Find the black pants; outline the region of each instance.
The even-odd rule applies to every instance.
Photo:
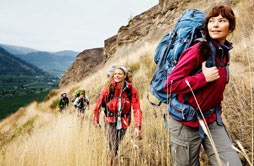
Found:
[[[125,134],[127,129],[123,129],[117,130],[116,127],[116,123],[107,123],[105,124],[106,130],[107,138],[109,145],[109,155],[114,156],[118,155],[117,154],[117,150],[118,152],[119,145]]]

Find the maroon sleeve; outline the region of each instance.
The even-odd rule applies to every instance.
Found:
[[[199,89],[205,86],[206,86],[206,82],[203,72],[191,74],[195,71],[198,71],[198,69],[201,69],[202,65],[203,59],[198,52],[198,44],[196,44],[183,52],[178,62],[178,63],[169,75],[168,75],[166,83],[164,85],[164,90],[166,93],[183,94],[190,92],[190,88],[188,86],[186,82],[186,80],[188,81],[192,89],[195,90]]]

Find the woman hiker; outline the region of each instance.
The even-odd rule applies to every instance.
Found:
[[[230,6],[218,5],[211,9],[206,18],[203,27],[206,41],[203,41],[195,44],[183,52],[176,66],[168,76],[167,81],[164,88],[165,92],[169,92],[178,95],[178,100],[191,106],[198,112],[200,107],[204,114],[209,113],[205,118],[218,152],[219,157],[223,166],[242,166],[238,155],[232,148],[232,142],[221,120],[221,103],[223,99],[223,93],[229,77],[229,73],[227,71],[226,65],[220,65],[207,68],[205,60],[210,56],[212,56],[212,47],[215,48],[216,52],[215,60],[217,65],[218,64],[228,63],[229,57],[229,51],[232,47],[231,43],[226,40],[227,36],[235,30],[235,16]],[[218,165],[215,153],[207,136],[200,133],[198,120],[192,121],[180,121],[176,120],[171,117],[169,126],[170,128],[171,153],[173,160],[173,165],[182,166],[199,166],[199,155],[202,144],[208,156],[209,165],[217,166]],[[193,89],[195,96],[191,93],[190,87]],[[202,72],[196,73],[200,68],[202,68]],[[196,96],[198,104],[194,101]],[[209,44],[210,42],[212,46],[211,48]]]
[[[106,130],[107,140],[108,138],[109,149],[108,160],[110,165],[112,165],[117,154],[118,149],[120,141],[122,140],[131,121],[131,108],[133,109],[133,113],[135,122],[135,128],[134,132],[135,138],[141,138],[142,112],[140,106],[140,102],[137,90],[132,84],[130,79],[131,75],[128,74],[128,68],[125,66],[117,66],[114,71],[101,93],[95,107],[93,112],[94,116],[94,121],[99,127],[99,117],[101,106],[105,107],[105,114],[104,119]]]

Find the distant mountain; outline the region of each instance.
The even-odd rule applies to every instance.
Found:
[[[67,56],[66,55],[75,57],[80,53],[73,51],[69,50],[66,50],[62,51],[54,52],[55,55],[63,56]]]
[[[34,49],[26,47],[18,46],[4,44],[0,44],[0,48],[1,47],[10,53],[14,55],[17,54],[26,54],[34,52],[41,52],[41,51]],[[64,50],[62,51],[54,52],[50,52],[50,53],[61,56],[67,55],[69,56],[73,56],[75,57],[80,53],[75,51],[69,50]]]
[[[10,45],[0,44],[0,47],[4,48],[5,50],[9,52],[13,55],[31,64],[32,64],[45,71],[52,75],[59,77],[63,75],[70,65],[74,62],[76,57],[79,53],[71,50],[65,50],[56,52],[52,52],[40,51],[30,48],[17,46]]]
[[[0,43],[0,47],[1,47],[10,53],[14,55],[17,54],[25,54],[33,52],[35,52],[39,51],[31,48],[24,47],[11,45],[1,44]]]
[[[59,77],[63,75],[64,73],[68,68],[75,60],[75,55],[72,51],[71,53],[69,51],[67,52],[64,51],[55,53],[44,52],[40,51],[42,52],[33,52],[26,54],[24,54],[14,55],[22,59],[27,62],[32,64],[49,73],[52,75],[58,76]]]
[[[0,75],[19,75],[36,76],[45,75],[45,72],[44,72],[40,69],[39,68],[28,63],[16,57],[4,49],[0,47]]]

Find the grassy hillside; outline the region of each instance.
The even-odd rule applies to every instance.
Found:
[[[146,97],[149,92],[149,83],[155,68],[153,61],[153,54],[158,41],[151,41],[153,42],[138,43],[119,49],[115,56],[108,61],[101,70],[94,73],[88,78],[79,83],[57,90],[51,91],[45,101],[40,103],[35,102],[0,122],[0,164],[5,166],[14,165],[52,165],[56,166],[59,165],[106,165],[107,160],[107,146],[104,128],[95,128],[91,123],[92,111],[103,86],[107,82],[106,74],[109,68],[114,64],[127,64],[133,71],[133,84],[138,90],[141,101],[141,106],[143,113],[142,140],[137,140],[133,139],[133,122],[128,130],[126,135],[120,146],[119,156],[116,165],[146,165],[151,166],[158,165],[171,165],[169,160],[170,154],[168,150],[169,142],[168,133],[163,122],[162,115],[166,106],[156,107],[151,106],[147,100]],[[253,97],[254,93],[253,88],[253,65],[254,59],[253,55],[254,49],[250,43],[254,43],[254,32],[253,28],[254,22],[251,18],[253,14],[254,1],[250,0],[246,0],[234,7],[237,17],[237,29],[230,38],[234,43],[234,48],[231,53],[231,75],[230,82],[227,87],[223,104],[224,108],[223,119],[230,135],[234,142],[239,141],[246,151],[249,159],[253,162],[253,132],[254,110]],[[59,114],[54,108],[60,93],[64,91],[72,97],[77,88],[85,88],[90,99],[91,103],[90,109],[86,113],[85,124],[80,128],[78,119],[73,112],[73,108],[71,105],[65,114]],[[202,165],[207,165],[205,154],[202,154]],[[243,162],[247,163],[245,158],[239,154]],[[100,120],[103,127],[103,120],[101,115]],[[208,5],[204,2],[203,6]],[[153,97],[152,101],[156,101]]]
[[[24,107],[31,103],[31,102],[36,101],[41,102],[46,97],[49,92],[49,90],[45,90],[37,93],[31,93],[33,92],[22,94],[24,95],[10,96],[2,98],[0,98],[0,106],[1,104],[0,113],[0,121],[5,118],[14,113],[21,107]],[[49,88],[48,86],[47,88]]]
[[[42,101],[47,94],[52,88],[56,88],[58,85],[58,79],[51,76],[44,75],[46,76],[34,76],[12,75],[0,75],[0,106],[1,104],[0,111],[0,120],[17,111],[20,107],[24,107],[25,106],[33,101]]]

